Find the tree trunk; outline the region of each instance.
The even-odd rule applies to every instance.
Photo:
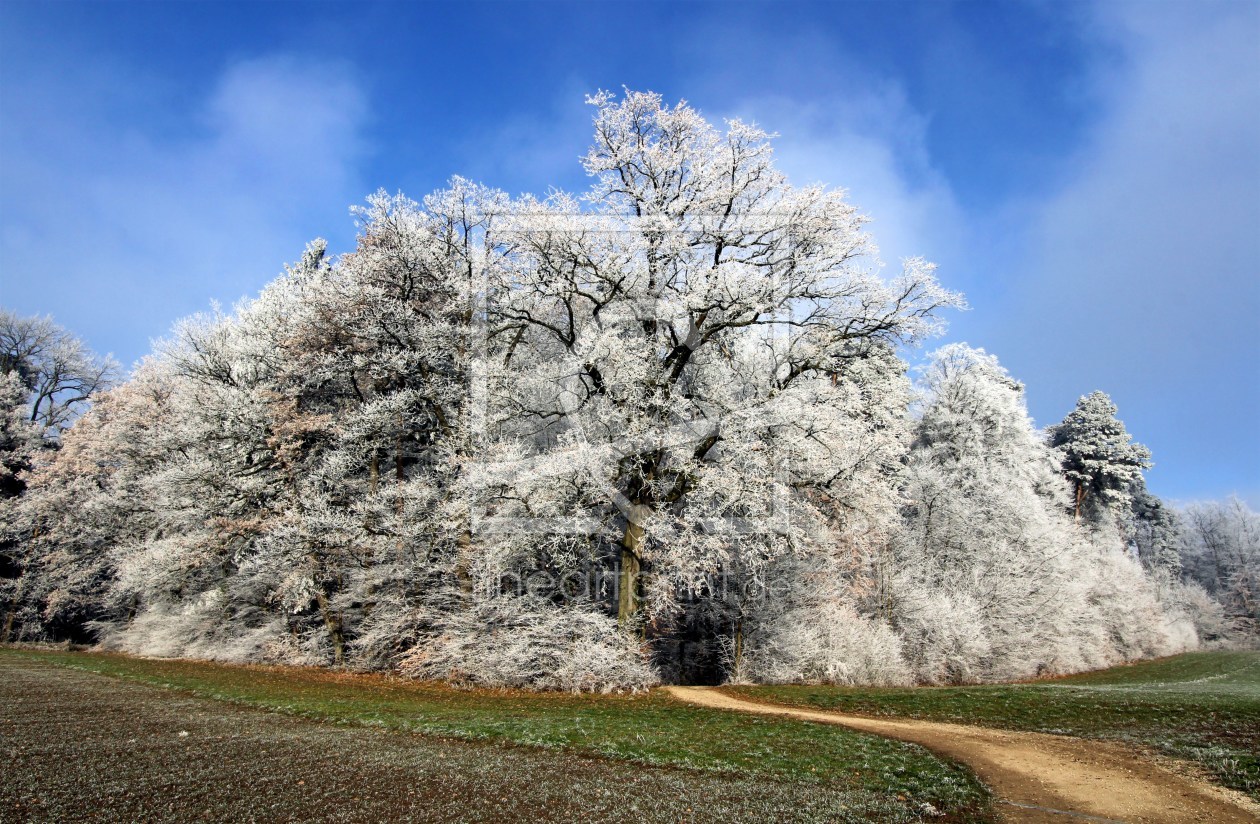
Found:
[[[341,666],[344,662],[344,648],[345,644],[341,618],[331,607],[328,597],[321,589],[317,594],[316,599],[333,649],[334,661],[334,666]]]
[[[1082,505],[1085,497],[1085,487],[1083,483],[1078,481],[1076,485],[1074,519],[1076,523],[1080,523]]]
[[[16,612],[16,606],[14,605],[7,611],[4,622],[3,628],[0,632],[0,643],[10,643],[12,628]]]
[[[404,423],[400,412],[396,420],[396,427],[399,434],[395,437],[394,467],[395,471],[395,482],[400,486],[406,481],[405,458],[403,448],[404,439],[401,433]],[[399,493],[396,503],[396,514],[401,515],[403,511],[403,496]]]
[[[644,531],[641,525],[629,521],[623,538],[618,585],[618,623],[623,630],[630,630],[634,626],[640,606],[639,590],[641,567],[641,560],[639,552],[644,536]]]
[[[472,538],[471,527],[461,530],[457,540],[457,556],[454,570],[461,594],[468,597],[473,591],[473,582],[468,564],[468,560],[472,546]]]

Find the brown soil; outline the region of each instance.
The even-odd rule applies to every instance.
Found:
[[[733,821],[820,822],[887,820],[883,809],[861,806],[871,798],[815,785],[747,781],[743,776],[646,766],[558,751],[460,741],[318,722],[266,712],[9,655],[0,655],[0,824],[35,822],[171,822],[268,822],[403,822],[489,824],[634,821],[638,824],[726,824]]]
[[[914,743],[967,765],[993,790],[1005,821],[1066,823],[1073,820],[1228,824],[1260,821],[1260,811],[1247,799],[1207,783],[1174,773],[1118,744],[1036,733],[1003,731],[979,727],[923,721],[878,719],[764,704],[740,699],[712,688],[672,687],[666,689],[679,699],[707,707],[782,716],[838,725]]]

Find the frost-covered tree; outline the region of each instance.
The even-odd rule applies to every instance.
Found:
[[[896,544],[896,572],[890,586],[891,612],[906,642],[906,652],[918,676],[935,684],[998,677],[1005,673],[1035,674],[1054,650],[1046,648],[1042,617],[1067,597],[1058,563],[1065,545],[1074,539],[1051,514],[1058,486],[1051,455],[1037,438],[1024,407],[1022,386],[1010,378],[993,357],[960,344],[938,350],[921,378],[922,412],[907,469],[907,524]]]
[[[891,614],[906,657],[918,679],[936,683],[1019,678],[1104,664],[1166,648],[1162,614],[1140,570],[1117,542],[1093,541],[1065,516],[1068,491],[1060,477],[1055,454],[1045,445],[1027,415],[1022,386],[985,352],[956,344],[939,349],[921,377],[922,410],[906,471],[906,525],[896,542],[896,569],[890,585]]]
[[[1180,542],[1182,531],[1180,520],[1174,510],[1146,488],[1144,481],[1140,480],[1133,485],[1130,516],[1123,525],[1123,530],[1138,558],[1152,574],[1175,580],[1179,578],[1181,573]]]
[[[287,609],[300,613],[314,603],[326,629],[334,662],[346,658],[346,644],[355,646],[358,658],[385,662],[414,640],[423,599],[451,584],[442,575],[455,573],[461,536],[467,544],[467,516],[461,513],[457,481],[468,449],[466,415],[473,280],[487,253],[481,216],[490,211],[481,200],[496,196],[483,188],[457,181],[456,186],[419,204],[378,193],[358,213],[361,229],[357,250],[329,267],[308,256],[303,272],[291,280],[295,304],[283,373],[283,391],[294,399],[289,428],[297,428],[284,447],[291,491],[290,523],[269,538],[266,556],[290,570],[281,589]]]
[[[0,309],[0,611],[0,642],[9,639],[16,626],[26,625],[29,612],[29,562],[32,534],[23,510],[30,473],[51,456],[63,429],[87,409],[92,396],[108,387],[116,367],[111,358],[100,358],[90,353],[82,341],[46,318],[23,318],[8,310]]]
[[[577,535],[539,529],[517,538],[514,566],[540,559],[562,574],[577,565],[616,571],[617,620],[655,635],[705,591],[704,578],[721,570],[753,570],[785,553],[809,555],[831,551],[846,530],[859,531],[865,500],[881,486],[870,477],[896,461],[896,438],[884,435],[888,417],[869,399],[886,393],[849,376],[877,375],[896,344],[916,340],[936,330],[938,311],[959,301],[935,282],[928,264],[915,260],[891,280],[881,277],[863,217],[834,190],[792,187],[774,166],[768,133],[734,120],[720,132],[684,103],[670,107],[654,94],[628,93],[622,100],[596,95],[595,143],[584,162],[595,183],[583,202],[564,194],[517,203],[502,240],[514,249],[507,265],[490,270],[487,306],[489,362],[504,365],[489,386],[489,424],[506,475],[485,475],[495,518],[540,524],[544,519],[575,518],[590,526]],[[777,530],[776,518],[794,526]]]
[[[38,426],[30,422],[28,411],[28,390],[16,371],[0,373],[0,604],[3,611],[0,616],[0,641],[7,640],[17,615],[18,601],[21,597],[21,580],[26,549],[17,514],[18,497],[26,490],[28,473],[45,445]]]
[[[1141,481],[1143,470],[1151,466],[1151,453],[1145,446],[1133,442],[1123,423],[1116,417],[1117,407],[1105,393],[1097,391],[1079,399],[1075,408],[1062,422],[1048,429],[1049,443],[1063,452],[1063,472],[1074,488],[1073,511],[1078,522],[1084,515],[1097,524],[1107,513],[1118,517],[1129,503],[1133,486]]]
[[[27,490],[15,507],[22,538],[24,569],[19,607],[23,612],[20,629],[8,624],[12,634],[35,638],[87,640],[93,636],[88,623],[127,614],[135,604],[114,602],[109,596],[118,581],[115,556],[120,547],[154,534],[160,522],[176,515],[159,509],[165,502],[154,494],[155,475],[164,446],[161,435],[172,423],[168,400],[172,392],[171,377],[151,360],[139,368],[130,381],[97,397],[96,404],[64,434],[56,454],[29,473]]]
[[[1222,603],[1226,616],[1240,623],[1239,629],[1253,633],[1260,627],[1260,515],[1253,511],[1239,498],[1232,497],[1226,501],[1191,505],[1182,510],[1179,518],[1182,529],[1181,560],[1185,576],[1202,587]]]
[[[38,425],[49,437],[55,437],[83,411],[94,394],[108,387],[115,380],[118,364],[110,357],[99,357],[92,353],[81,340],[46,317],[21,318],[10,310],[0,309],[0,374],[15,373],[29,392],[28,407],[29,420]]]
[[[1114,525],[1074,526],[1056,456],[1031,427],[1020,388],[988,354],[958,346],[944,348],[924,375],[919,416],[907,415],[913,395],[899,350],[938,331],[940,310],[960,303],[919,259],[886,277],[861,215],[836,190],[792,186],[774,166],[770,134],[736,120],[716,129],[689,106],[630,92],[595,95],[595,142],[583,162],[594,183],[586,194],[513,197],[460,178],[419,202],[378,192],[355,214],[360,231],[353,250],[333,258],[320,240],[254,300],[183,321],[124,385],[107,392],[38,460],[14,459],[25,493],[8,511],[17,549],[5,595],[5,637],[82,639],[143,654],[382,668],[474,685],[572,689],[640,688],[659,679],[890,683],[986,680],[1089,667],[1171,648],[1162,604]],[[22,409],[57,432],[79,413],[68,389]],[[1163,558],[1153,503],[1125,534],[1142,557]],[[9,385],[39,371],[36,348],[11,345]],[[33,443],[12,419],[0,445],[17,457]],[[1099,505],[1119,506],[1119,480],[1087,487]]]
[[[42,446],[42,434],[38,425],[30,421],[28,401],[29,391],[16,371],[0,373],[0,499],[10,499],[20,494],[25,489],[25,482],[21,475],[30,469]]]
[[[123,648],[179,650],[222,657],[381,664],[406,646],[416,615],[409,596],[430,587],[429,570],[450,525],[441,519],[440,481],[463,396],[454,319],[467,323],[467,290],[460,288],[446,215],[426,215],[408,200],[379,196],[363,212],[359,249],[330,266],[321,243],[314,243],[298,265],[230,317],[210,316],[183,323],[161,354],[180,387],[175,399],[181,410],[156,488],[188,521],[182,530],[121,548],[117,597],[132,597],[142,608],[130,627],[116,628],[111,637]]]

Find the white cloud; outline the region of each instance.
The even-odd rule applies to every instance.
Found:
[[[803,104],[766,98],[746,103],[741,109],[757,115],[754,119],[782,135],[775,146],[779,165],[795,184],[821,183],[845,189],[851,203],[872,220],[868,227],[888,268],[898,270],[903,259],[921,256],[942,265],[945,281],[950,281],[950,271],[965,255],[965,221],[947,180],[931,165],[925,148],[925,118],[913,111],[895,86],[868,92],[858,97]]]
[[[205,307],[212,298],[228,302],[254,292],[300,254],[306,240],[321,234],[353,235],[346,208],[364,195],[357,170],[366,148],[362,134],[368,111],[365,95],[348,66],[274,57],[229,65],[202,101],[149,121],[136,121],[131,88],[98,81],[96,103],[86,108],[54,78],[35,78],[35,87],[19,107],[23,122],[6,130],[6,175],[0,257],[5,275],[3,302],[25,312],[50,312],[99,348],[115,348],[126,359],[137,355],[177,317]],[[47,99],[70,101],[57,110],[38,105],[39,83],[48,84]],[[149,92],[161,95],[161,84],[155,82]]]

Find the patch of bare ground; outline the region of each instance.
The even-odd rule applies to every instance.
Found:
[[[878,719],[753,702],[710,688],[670,687],[669,692],[680,699],[708,707],[836,724],[917,744],[967,765],[993,790],[1004,819],[1014,822],[1062,822],[1080,820],[1167,823],[1211,822],[1225,824],[1260,821],[1260,809],[1247,798],[1176,773],[1118,744],[1038,733],[1018,732],[927,721]]]
[[[636,764],[558,751],[470,742],[310,721],[52,665],[20,656],[0,656],[0,822],[385,821],[395,822],[634,821],[913,821],[904,808],[832,788]]]

